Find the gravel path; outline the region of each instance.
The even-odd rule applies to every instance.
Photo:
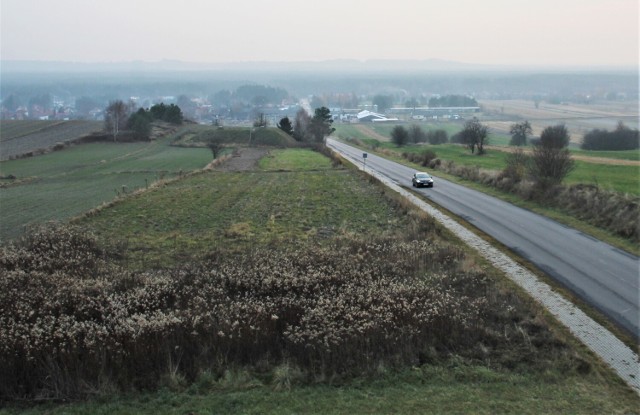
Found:
[[[466,243],[477,251],[515,282],[559,320],[563,324],[582,342],[612,368],[636,393],[640,394],[640,361],[638,355],[606,329],[588,316],[571,302],[552,290],[550,286],[539,280],[537,276],[515,262],[507,255],[497,249],[449,217],[419,198],[409,191],[392,182],[385,177],[367,170],[367,174],[372,174],[390,188],[405,196],[410,201],[433,217]],[[360,169],[364,168],[361,163],[354,163]]]

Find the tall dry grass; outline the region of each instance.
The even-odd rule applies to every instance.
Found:
[[[393,238],[365,241],[349,237],[338,239],[329,247],[280,247],[276,249],[257,249],[240,256],[211,255],[212,259],[177,269],[135,273],[115,266],[109,258],[117,253],[103,249],[91,234],[80,229],[63,226],[49,226],[33,232],[18,243],[0,248],[0,399],[58,399],[108,391],[153,388],[170,378],[186,384],[205,372],[221,378],[233,367],[249,367],[278,375],[286,365],[309,377],[371,373],[381,366],[419,365],[453,354],[511,367],[528,355],[549,360],[554,353],[565,353],[563,344],[557,343],[543,325],[536,322],[517,298],[498,288],[460,249],[437,240],[400,240]],[[543,348],[533,346],[529,335],[538,339]]]

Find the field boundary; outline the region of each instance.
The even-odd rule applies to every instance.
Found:
[[[636,160],[615,159],[603,157],[591,156],[571,153],[571,158],[593,164],[617,165],[634,166],[640,166],[640,161]],[[487,145],[484,149],[499,151],[509,153],[513,153],[518,149],[522,150],[526,154],[532,154],[533,150],[530,148],[514,147],[510,146],[508,147]]]
[[[637,354],[604,327],[592,319],[579,308],[556,292],[547,284],[538,279],[536,275],[517,263],[507,255],[458,223],[453,219],[386,177],[370,170],[365,170],[363,164],[352,161],[349,157],[343,157],[359,169],[381,181],[385,185],[408,199],[412,203],[430,215],[497,268],[503,272],[513,281],[554,316],[561,323],[568,328],[571,333],[609,366],[630,388],[640,395],[640,360]]]

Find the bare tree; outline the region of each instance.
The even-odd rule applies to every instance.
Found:
[[[409,138],[409,133],[404,127],[400,125],[396,125],[391,132],[391,141],[399,147],[400,147],[406,144]]]
[[[268,121],[264,113],[261,112],[256,118],[253,123],[253,126],[256,127],[267,127],[268,125]]]
[[[296,114],[294,122],[293,133],[293,137],[298,141],[307,141],[308,137],[308,133],[307,132],[311,119],[307,112],[303,109],[300,109]]]
[[[475,152],[475,148],[477,147],[479,156],[480,155],[484,154],[484,144],[488,143],[488,127],[480,123],[480,121],[475,116],[474,118],[465,122],[463,129],[460,133],[463,141],[471,150],[472,154]]]
[[[208,141],[207,146],[210,150],[212,154],[213,159],[216,159],[220,154],[223,148],[223,147],[220,142],[214,141]]]
[[[113,140],[116,141],[119,133],[126,128],[128,121],[130,110],[129,106],[119,99],[115,101],[111,101],[105,110],[105,131],[113,136]]]
[[[415,124],[412,124],[409,128],[408,132],[409,136],[409,140],[414,143],[418,143],[427,141],[427,135],[421,128],[421,127]]]
[[[569,151],[566,147],[569,141],[569,135],[564,125],[549,126],[543,130],[540,141],[534,146],[533,153],[529,167],[529,172],[534,178],[539,186],[544,189],[560,183],[571,172],[575,166],[574,160],[572,159]]]
[[[532,128],[528,120],[523,122],[517,123],[511,125],[510,130],[511,137],[510,145],[518,146],[522,146],[527,144],[527,137],[532,134]]]

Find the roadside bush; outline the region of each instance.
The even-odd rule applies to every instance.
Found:
[[[505,160],[506,165],[501,173],[500,177],[509,179],[516,183],[520,182],[524,179],[528,169],[528,164],[530,163],[530,159],[521,148],[516,148],[513,152],[508,154]]]
[[[424,167],[431,166],[432,162],[438,158],[435,152],[429,149],[425,149],[420,153],[408,153],[406,152],[402,153],[402,157],[413,163],[419,164]]]
[[[442,129],[437,129],[439,130],[432,130],[427,133],[427,140],[430,144],[434,145],[443,144],[448,142],[448,135],[446,131]]]
[[[481,170],[476,166],[460,166],[451,161],[445,161],[438,166],[439,169],[449,174],[516,194],[524,200],[533,200],[568,211],[585,221],[593,225],[610,231],[622,237],[635,241],[640,241],[640,223],[637,218],[640,217],[640,198],[633,196],[605,190],[593,185],[556,185],[542,190],[537,182],[522,177],[519,172],[522,163],[527,163],[525,154],[523,159],[514,154],[513,166],[509,165],[501,172]]]

